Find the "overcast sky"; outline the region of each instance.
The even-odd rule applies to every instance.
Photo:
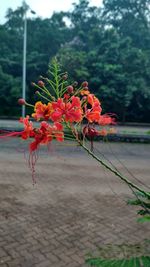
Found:
[[[72,8],[72,3],[76,2],[77,4],[78,0],[26,0],[26,3],[36,12],[38,16],[40,16],[44,18],[46,17],[50,17],[54,11],[62,11],[60,10],[66,11]],[[7,10],[9,8],[15,9],[22,4],[22,0],[0,0],[0,23],[2,23],[4,22],[4,18]],[[102,0],[90,0],[90,5],[100,6],[102,2]]]

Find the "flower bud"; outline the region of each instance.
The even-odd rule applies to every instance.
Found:
[[[89,137],[93,138],[98,135],[98,132],[95,128],[91,127],[93,128],[89,128],[88,135]]]
[[[74,87],[77,87],[78,86],[78,82],[76,80],[73,84]]]
[[[85,87],[83,88],[88,87],[88,83],[89,82],[85,81],[82,83],[82,87]]]
[[[94,137],[98,136],[99,132],[93,127],[85,126],[83,129],[83,133],[84,135],[89,137],[93,139]]]
[[[40,81],[39,79],[38,84],[40,87],[44,87],[45,85],[43,81],[41,79]]]
[[[67,80],[68,78],[68,74],[66,72],[62,77],[63,80]]]
[[[73,86],[68,86],[67,88],[67,92],[70,94],[72,94],[74,90]]]
[[[39,91],[35,91],[35,94],[39,94]]]
[[[33,86],[37,85],[33,82],[31,82],[31,85]]]
[[[21,105],[25,105],[26,103],[25,99],[21,98],[19,99],[18,100],[18,104]]]

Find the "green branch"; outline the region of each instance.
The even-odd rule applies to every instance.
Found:
[[[121,174],[116,170],[114,169],[98,157],[89,149],[79,140],[77,140],[80,145],[84,150],[88,152],[88,154],[92,156],[95,159],[102,165],[107,169],[113,173],[123,181],[131,187],[137,190],[145,195],[145,196],[150,198],[150,193],[146,192],[135,184],[133,183],[127,178]]]

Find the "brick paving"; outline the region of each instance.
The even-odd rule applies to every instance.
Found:
[[[73,267],[86,266],[84,262],[88,253],[97,251],[100,246],[110,243],[115,244],[127,243],[136,244],[146,239],[150,239],[150,226],[146,223],[142,225],[136,222],[136,211],[131,207],[126,205],[126,201],[131,194],[128,188],[86,155],[78,148],[69,145],[62,147],[55,146],[51,148],[50,152],[42,151],[39,156],[36,173],[37,179],[37,184],[33,187],[31,177],[31,173],[27,166],[26,160],[22,151],[17,150],[18,139],[8,141],[0,142],[0,267]],[[142,182],[149,183],[149,178],[150,166],[149,162],[150,150],[150,145],[111,144],[111,149],[116,156],[116,160],[112,154],[110,148],[102,144],[98,144],[100,151],[106,154],[121,171],[125,172],[125,169],[121,166],[117,158],[122,161],[139,179],[142,177]]]

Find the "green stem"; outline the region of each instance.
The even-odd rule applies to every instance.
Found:
[[[66,125],[72,133],[79,145],[91,156],[95,159],[102,165],[111,172],[113,173],[123,181],[127,184],[128,184],[129,187],[133,188],[142,193],[147,197],[150,198],[150,193],[146,192],[135,184],[131,182],[128,178],[122,175],[118,170],[114,169],[105,162],[95,155],[91,150],[86,147],[82,141],[78,139],[76,135],[73,131],[72,127],[70,125],[66,124]]]
[[[43,92],[47,93],[47,95],[51,97],[52,100],[54,100],[54,98],[46,87],[44,86],[45,91]]]
[[[49,99],[41,94],[39,93],[41,92],[36,93],[41,97],[49,102],[50,102],[50,99]]]
[[[26,104],[24,105],[34,108],[34,105],[30,104],[26,102]]]
[[[55,61],[54,68],[54,72],[55,84],[56,88],[55,86],[56,91],[56,95],[58,99],[59,97],[59,75],[58,66],[56,62]]]
[[[62,97],[64,93],[63,94],[63,89],[65,84],[64,80],[61,84],[60,82],[60,85],[59,85],[61,89],[60,90],[60,97]],[[67,89],[66,88],[66,90],[67,90]]]
[[[133,183],[127,178],[121,174],[116,170],[114,169],[102,160],[99,158],[90,150],[83,144],[82,143],[80,140],[77,140],[80,145],[84,150],[88,152],[88,154],[92,156],[95,159],[102,165],[107,169],[113,173],[123,181],[133,188],[144,194],[146,196],[150,198],[150,193],[146,192],[142,189]]]
[[[53,98],[48,90],[45,86],[42,88],[36,84],[35,83],[35,87],[39,89],[44,93],[51,97],[53,100]]]
[[[51,88],[55,94],[56,96],[56,92],[55,87],[56,86],[52,85],[56,83],[52,83],[54,82],[48,79],[46,81],[48,82],[51,87]],[[54,98],[54,97],[53,96],[53,98]]]

